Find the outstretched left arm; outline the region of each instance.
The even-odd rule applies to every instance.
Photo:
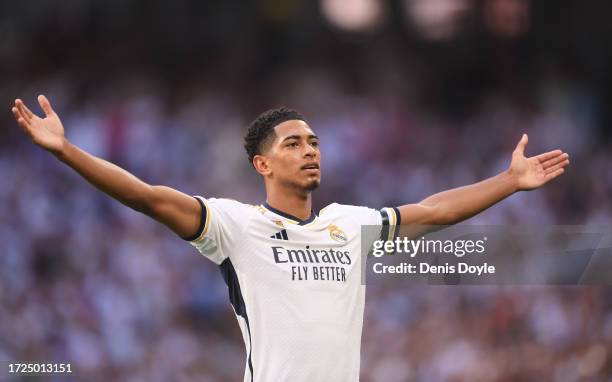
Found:
[[[559,150],[555,150],[528,158],[523,155],[529,138],[524,134],[513,153],[510,167],[505,171],[493,177],[474,184],[445,191],[433,195],[416,204],[410,204],[399,207],[402,225],[421,225],[426,226],[451,225],[469,218],[477,214],[509,196],[517,191],[532,190],[540,187],[562,174],[569,163],[569,155]],[[431,229],[424,229],[422,233]]]

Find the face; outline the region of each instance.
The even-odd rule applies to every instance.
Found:
[[[311,191],[317,188],[321,182],[320,161],[320,151],[318,138],[304,121],[296,120],[290,120],[275,126],[276,137],[263,155],[256,159],[258,171],[270,181],[276,182],[280,185],[292,187],[304,191]]]

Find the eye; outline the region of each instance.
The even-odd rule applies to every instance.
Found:
[[[318,141],[314,141],[310,143],[312,144],[311,145],[314,147],[319,147],[319,143]]]
[[[296,147],[298,146],[298,142],[293,142],[291,143],[290,143],[286,146],[289,147]]]

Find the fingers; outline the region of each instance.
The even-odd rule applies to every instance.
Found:
[[[28,119],[29,121],[29,117],[27,113],[23,108],[23,104],[21,100],[20,99],[16,99],[18,100],[15,100],[15,107],[20,115],[18,116],[24,119]]]
[[[540,163],[544,163],[544,162],[561,154],[562,154],[562,151],[557,149],[558,150],[549,151],[549,152],[538,155],[535,157]]]
[[[21,118],[23,118],[18,108],[13,106],[11,110],[14,116],[16,121],[17,121]]]
[[[551,167],[563,162],[567,162],[568,165],[569,163],[569,156],[567,153],[563,153],[565,154],[558,155],[542,163],[542,167],[546,170]]]
[[[564,173],[564,169],[562,168],[560,168],[546,175],[546,181],[552,180],[553,179],[559,176]]]
[[[17,107],[13,107],[12,110],[13,114],[15,118],[18,123],[20,122],[20,120],[25,124],[29,125],[29,119],[26,118],[23,111],[22,111]]]
[[[28,120],[32,119],[34,115],[30,110],[23,102],[21,99],[16,99],[15,103],[17,107],[20,111],[23,117],[27,120]]]
[[[518,154],[524,155],[525,148],[528,142],[528,138],[527,134],[523,134],[522,138],[521,139],[518,143],[515,150],[515,153],[520,153]]]
[[[39,95],[38,97],[38,101],[46,116],[50,116],[54,114],[54,112],[49,101],[48,100],[44,95]]]
[[[22,113],[17,107],[13,107],[12,110],[14,116],[18,124],[26,134],[31,137],[32,135],[31,128],[29,122],[23,117]]]
[[[562,162],[550,167],[546,169],[545,168],[545,173],[548,174],[554,173],[560,169],[562,169],[568,165],[569,165],[569,160],[566,160]]]

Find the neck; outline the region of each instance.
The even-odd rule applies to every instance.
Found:
[[[311,192],[301,193],[296,193],[295,190],[275,190],[275,192],[269,192],[272,190],[268,190],[266,202],[272,207],[287,214],[294,216],[302,220],[306,220],[311,216],[312,204]]]

